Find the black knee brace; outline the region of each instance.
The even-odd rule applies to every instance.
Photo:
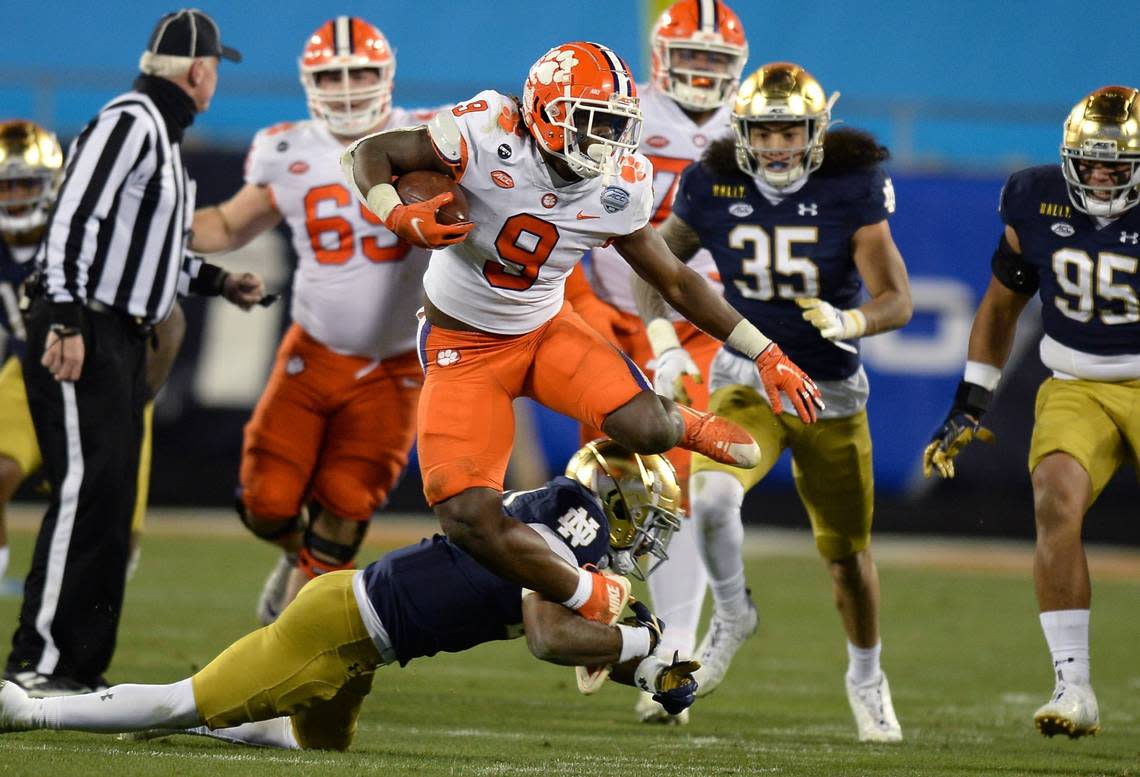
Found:
[[[249,515],[243,502],[239,491],[238,495],[235,501],[235,508],[242,523],[252,534],[267,541],[273,542],[299,529],[302,524],[302,515],[296,515],[284,520],[279,526],[268,527],[258,526],[251,521]]]

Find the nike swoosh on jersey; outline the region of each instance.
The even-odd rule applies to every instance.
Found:
[[[594,219],[600,218],[600,216],[594,215],[585,214],[581,209],[577,214],[576,218],[579,220]]]

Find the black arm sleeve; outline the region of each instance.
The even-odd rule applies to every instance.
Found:
[[[1016,293],[1028,296],[1033,295],[1038,290],[1040,283],[1037,268],[1025,261],[1022,255],[1013,250],[1003,232],[998,246],[991,260],[991,267],[993,276],[1006,287]]]

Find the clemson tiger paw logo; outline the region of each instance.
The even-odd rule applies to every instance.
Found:
[[[458,351],[451,349],[444,349],[437,352],[436,362],[439,366],[444,367],[457,363],[460,359],[460,354]]]

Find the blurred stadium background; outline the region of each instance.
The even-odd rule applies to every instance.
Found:
[[[910,269],[917,315],[905,330],[865,341],[865,355],[872,382],[871,414],[879,504],[876,522],[880,530],[1032,536],[1033,520],[1026,461],[1035,389],[1045,372],[1036,355],[1038,329],[1033,314],[1025,316],[1017,349],[990,417],[998,443],[966,452],[954,483],[927,484],[919,472],[919,452],[944,415],[961,372],[972,313],[989,277],[988,263],[1000,230],[995,204],[1004,177],[1019,166],[1057,162],[1061,123],[1070,106],[1096,86],[1135,79],[1135,31],[1140,25],[1140,3],[1114,5],[1112,21],[1075,36],[1073,5],[1055,0],[848,3],[830,0],[807,4],[735,0],[752,46],[747,72],[766,61],[789,59],[807,66],[828,90],[842,91],[835,117],[874,132],[893,151],[892,171],[900,205],[891,225]],[[295,64],[305,36],[338,12],[359,15],[380,26],[397,50],[396,104],[412,107],[458,102],[487,87],[517,93],[530,64],[551,45],[578,37],[606,43],[623,55],[642,78],[648,74],[647,32],[665,1],[591,0],[543,6],[524,0],[376,4],[350,0],[327,6],[296,0],[218,3],[205,8],[222,28],[223,40],[244,52],[242,65],[223,64],[218,97],[189,133],[186,146],[201,205],[218,202],[240,187],[244,150],[257,128],[306,115]],[[243,315],[222,304],[193,300],[186,305],[191,325],[177,367],[158,404],[152,503],[223,506],[232,501],[243,425],[263,386],[289,306]],[[129,85],[152,24],[173,4],[148,0],[107,4],[59,0],[6,15],[0,94],[5,117],[28,117],[54,129],[66,144],[103,102]],[[1107,490],[1086,524],[1087,539],[1136,544],[1137,475],[1126,469]],[[749,498],[749,521],[804,526],[786,462]],[[275,233],[222,260],[227,266],[258,269],[273,289],[287,290],[292,260],[286,239]],[[541,445],[540,469],[559,470],[578,442],[575,425],[544,410],[526,406]],[[411,466],[391,503],[399,510],[423,510],[418,470]]]

